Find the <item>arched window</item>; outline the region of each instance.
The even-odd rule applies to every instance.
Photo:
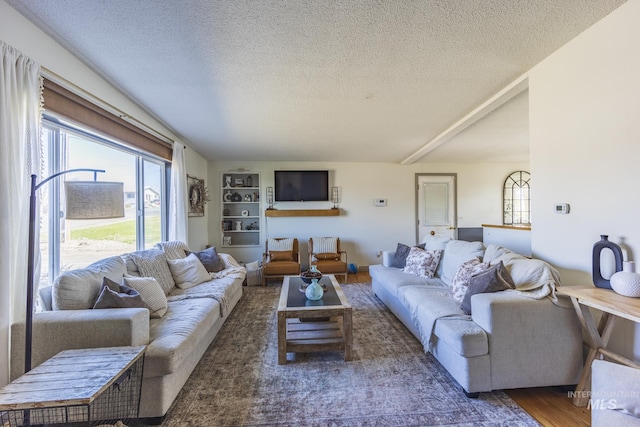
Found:
[[[530,180],[530,173],[525,171],[516,171],[509,175],[504,182],[503,191],[503,223],[506,225],[531,225],[531,214],[530,199],[531,195]]]

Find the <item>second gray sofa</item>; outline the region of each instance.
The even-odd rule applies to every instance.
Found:
[[[503,389],[576,384],[582,367],[582,335],[578,319],[568,300],[556,300],[554,292],[560,278],[554,268],[540,260],[529,259],[492,244],[485,250],[483,243],[441,239],[426,241],[426,250],[443,250],[435,278],[428,279],[391,267],[395,251],[384,252],[383,264],[370,266],[373,291],[422,343],[426,351],[430,352],[448,371],[462,387],[467,395],[474,396],[479,392]],[[471,297],[471,314],[467,315],[453,298],[450,287],[452,278],[463,263],[479,256],[484,262],[493,265],[502,261],[515,283],[517,290],[478,294]]]

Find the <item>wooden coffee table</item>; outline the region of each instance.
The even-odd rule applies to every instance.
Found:
[[[326,275],[318,282],[328,288],[322,299],[317,301],[309,301],[299,289],[303,282],[298,276],[285,276],[283,282],[278,308],[278,364],[286,364],[288,352],[344,351],[344,361],[352,361],[352,309],[334,275]]]

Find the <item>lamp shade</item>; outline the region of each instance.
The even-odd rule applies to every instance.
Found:
[[[123,182],[87,181],[65,181],[66,207],[66,219],[98,219],[117,218],[124,217],[124,203]]]

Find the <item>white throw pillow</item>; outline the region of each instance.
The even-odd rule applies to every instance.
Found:
[[[412,247],[407,257],[406,264],[402,271],[426,278],[433,278],[435,272],[437,268],[442,252],[438,250],[433,251],[429,251],[416,247]]]
[[[470,278],[474,275],[488,269],[489,265],[481,262],[479,258],[475,258],[465,262],[460,266],[453,279],[450,286],[452,296],[457,302],[461,304],[468,289]]]
[[[269,251],[291,251],[293,248],[293,238],[284,238],[280,239],[270,238],[268,241],[268,245]]]
[[[138,292],[149,309],[151,318],[161,318],[167,312],[168,306],[167,298],[161,286],[155,278],[151,277],[143,277],[125,276],[122,280],[122,284],[136,290]]]
[[[313,247],[314,253],[318,254],[323,253],[337,253],[337,238],[333,237],[313,237]]]
[[[181,259],[167,260],[168,265],[177,286],[182,289],[187,289],[209,280],[212,278],[198,257],[193,253],[192,253],[186,257]]]

